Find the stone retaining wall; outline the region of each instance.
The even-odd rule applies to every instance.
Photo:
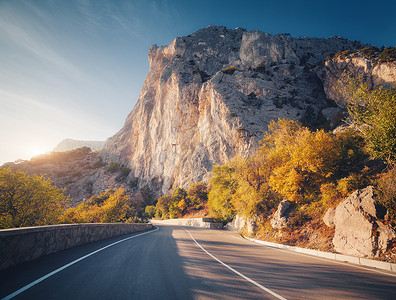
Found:
[[[150,229],[152,228],[152,224],[116,223],[99,223],[95,224],[76,224],[43,226],[0,230],[0,270],[23,262],[30,261],[39,257],[72,247],[116,236]]]
[[[153,223],[167,225],[192,226],[195,227],[200,227],[214,229],[223,229],[223,224],[221,223],[215,223],[213,222],[213,218],[187,218],[185,219],[178,219],[158,220],[152,220]]]

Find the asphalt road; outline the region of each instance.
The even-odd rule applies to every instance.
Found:
[[[361,267],[259,245],[246,240],[231,232],[219,231],[188,227],[159,226],[159,230],[143,234],[139,233],[114,238],[77,247],[47,256],[28,263],[0,271],[0,295],[2,299],[41,278],[42,280],[15,296],[15,299],[251,299],[396,299],[396,273]],[[127,239],[90,255],[93,252],[127,238]],[[75,261],[87,255],[85,259]],[[60,269],[69,264],[66,268]]]

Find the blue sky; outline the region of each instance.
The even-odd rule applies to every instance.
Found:
[[[127,0],[0,0],[0,164],[20,158],[25,159],[40,152],[49,151],[64,138],[91,140],[105,140],[121,128],[128,114],[136,103],[142,85],[148,71],[148,49],[152,44],[163,45],[171,43],[175,36],[183,36],[210,25],[221,25],[230,28],[243,27],[249,30],[258,29],[272,34],[289,33],[293,36],[328,37],[339,36],[379,46],[394,46],[396,39],[396,1],[388,0],[379,2],[369,1],[248,1],[229,1]]]

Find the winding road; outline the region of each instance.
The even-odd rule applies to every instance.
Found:
[[[247,240],[232,232],[189,227],[167,226],[161,225],[150,231],[117,237],[65,250],[0,272],[0,299],[184,299],[396,299],[396,273],[358,266],[259,245]]]

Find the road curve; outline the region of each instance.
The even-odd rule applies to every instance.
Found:
[[[2,299],[27,286],[28,288],[16,295],[14,299],[252,299],[396,299],[396,274],[384,271],[347,264],[255,244],[231,232],[220,231],[189,227],[159,226],[159,230],[140,235],[139,233],[113,238],[77,247],[46,256],[31,262],[0,271],[0,298]]]

